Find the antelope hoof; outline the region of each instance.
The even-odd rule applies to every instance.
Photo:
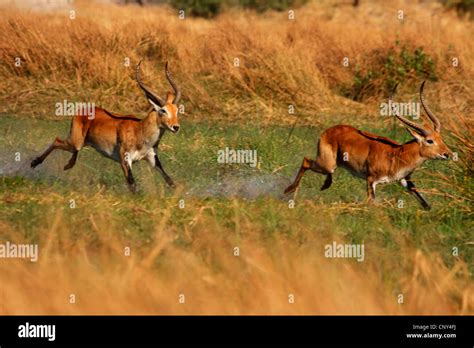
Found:
[[[65,165],[63,169],[66,170],[67,170],[71,169],[74,165],[74,163],[67,163],[69,164]]]
[[[375,198],[369,196],[369,198],[368,196],[365,200],[365,204],[371,205],[375,205],[376,201],[375,202]]]
[[[288,194],[294,192],[296,188],[294,187],[292,186],[294,185],[291,185],[284,190],[284,194]]]
[[[427,203],[425,202],[423,203],[422,204],[423,208],[428,211],[431,210],[431,206]]]
[[[166,181],[166,183],[170,186],[168,187],[175,188],[176,188],[176,186],[172,179],[171,178],[167,178]]]
[[[136,194],[137,192],[137,188],[135,184],[129,184],[128,186],[131,192],[131,193]]]
[[[36,158],[33,160],[32,160],[31,164],[31,168],[34,168],[41,163],[41,161],[38,157]]]
[[[319,189],[322,191],[327,190],[331,185],[331,183],[329,183],[329,184],[325,182],[321,188]]]

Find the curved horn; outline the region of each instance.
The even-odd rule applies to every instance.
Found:
[[[395,109],[392,103],[392,98],[395,92],[398,85],[398,83],[397,83],[389,97],[389,105],[391,105],[392,111],[395,116],[401,121],[408,126],[414,129],[420,133],[421,135],[426,136],[429,134],[427,131],[417,124],[411,121],[410,121],[403,117],[399,115],[398,110]]]
[[[420,88],[420,100],[423,107],[425,111],[433,123],[434,125],[434,130],[439,133],[441,128],[441,126],[440,122],[435,116],[429,108],[425,103],[423,92],[425,82],[424,80]]]
[[[166,76],[170,84],[174,90],[175,94],[175,96],[173,100],[173,104],[176,104],[179,100],[181,96],[181,92],[180,90],[175,83],[168,68],[168,62],[166,62],[165,66],[165,70]]]
[[[142,61],[141,61],[137,64],[136,71],[136,78],[137,82],[140,87],[145,93],[147,98],[152,100],[155,103],[162,107],[166,104],[165,103],[160,97],[155,94],[147,87],[142,83],[140,75],[140,66]]]

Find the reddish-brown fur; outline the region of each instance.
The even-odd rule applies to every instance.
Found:
[[[304,157],[301,167],[294,181],[284,192],[290,193],[296,190],[305,172],[310,170],[327,176],[321,190],[329,188],[332,183],[332,174],[339,165],[355,175],[367,180],[367,190],[368,200],[375,199],[375,187],[379,183],[398,181],[412,193],[426,209],[430,206],[417,190],[410,178],[413,171],[428,159],[448,159],[451,152],[442,139],[439,131],[425,131],[424,135],[417,131],[408,129],[415,139],[401,145],[390,139],[367,132],[345,125],[338,125],[328,129],[322,133],[319,140],[317,156],[315,160]],[[404,123],[406,120],[398,116]]]
[[[174,186],[173,181],[164,170],[157,156],[157,150],[160,140],[167,129],[175,133],[179,130],[178,109],[174,103],[175,95],[169,92],[165,102],[155,95],[147,94],[148,100],[154,107],[143,120],[132,115],[120,116],[96,107],[94,116],[90,118],[81,114],[73,117],[68,138],[64,140],[57,138],[43,154],[32,161],[31,166],[33,168],[42,163],[51,152],[57,149],[72,152],[72,157],[63,169],[69,170],[75,165],[79,151],[85,146],[91,146],[103,155],[120,163],[125,176],[131,190],[135,190],[135,184],[132,172],[132,163],[141,159],[145,159],[162,174],[169,186]]]

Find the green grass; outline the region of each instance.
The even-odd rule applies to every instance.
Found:
[[[396,257],[401,244],[406,240],[418,249],[441,254],[448,265],[453,262],[452,247],[459,247],[461,257],[472,267],[473,260],[471,199],[465,195],[472,191],[472,180],[457,162],[428,162],[414,174],[414,178],[419,187],[428,191],[424,194],[433,207],[431,211],[422,210],[418,203],[397,184],[379,186],[377,204],[365,205],[366,191],[365,181],[353,177],[343,170],[336,171],[333,186],[324,192],[319,190],[324,180],[323,176],[309,173],[304,177],[293,209],[289,208],[288,198],[281,194],[300,166],[302,157],[315,155],[317,138],[322,129],[296,127],[288,141],[289,128],[251,124],[241,125],[192,123],[182,120],[182,130],[178,135],[166,134],[160,146],[160,158],[165,168],[179,186],[174,191],[166,187],[160,175],[145,162],[134,164],[134,175],[140,189],[138,195],[129,193],[119,165],[103,157],[89,147],[81,151],[76,166],[65,173],[62,169],[71,154],[57,151],[35,170],[28,169],[31,159],[45,149],[56,136],[64,137],[68,134],[69,121],[42,120],[2,116],[0,120],[1,137],[0,142],[0,164],[4,169],[14,161],[15,152],[21,152],[21,162],[13,164],[22,168],[16,173],[0,177],[0,203],[2,220],[28,241],[37,239],[42,227],[52,225],[53,217],[60,211],[73,236],[76,231],[85,231],[94,238],[94,227],[91,218],[100,214],[105,215],[116,231],[142,244],[148,244],[153,238],[153,233],[165,207],[172,207],[172,228],[177,237],[175,242],[184,247],[189,243],[189,232],[192,228],[192,219],[201,209],[203,214],[213,216],[216,226],[223,226],[240,234],[257,233],[259,238],[270,239],[278,233],[303,243],[307,232],[319,234],[331,240],[337,238],[373,246],[387,257]],[[217,163],[217,151],[226,147],[237,149],[256,149],[260,160],[259,169],[243,164],[226,165]],[[251,199],[243,194],[234,199],[217,194],[222,183],[242,185],[256,178],[253,188],[261,195]],[[408,139],[403,129],[377,129],[368,130],[402,141]],[[436,179],[436,174],[447,175],[449,182]],[[399,199],[404,199],[404,208],[400,209],[395,205]],[[185,209],[179,209],[179,199],[185,199]],[[69,208],[71,198],[75,200],[76,209]],[[379,253],[367,257],[381,257]],[[267,185],[270,180],[275,185]]]

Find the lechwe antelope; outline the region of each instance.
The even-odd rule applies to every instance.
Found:
[[[409,127],[407,129],[414,139],[404,144],[400,144],[390,139],[367,132],[345,125],[338,125],[330,128],[321,134],[318,145],[318,153],[315,161],[304,156],[303,162],[294,182],[283,192],[288,193],[295,191],[302,177],[307,170],[326,175],[326,179],[320,190],[328,189],[332,183],[332,175],[338,166],[345,168],[354,175],[367,180],[367,192],[369,202],[375,198],[376,184],[397,181],[412,194],[413,194],[425,209],[430,209],[430,205],[417,190],[410,177],[414,170],[428,159],[440,159],[447,160],[451,152],[442,140],[440,132],[441,126],[439,121],[425,103],[423,93],[424,81],[420,89],[420,99],[422,106],[433,123],[433,130],[424,129],[419,125],[400,116],[392,101],[392,94],[389,98],[389,104],[392,108],[393,114],[402,122]]]
[[[163,168],[157,154],[157,150],[160,140],[167,129],[176,134],[179,130],[178,110],[177,105],[181,95],[180,89],[176,85],[168,69],[168,62],[165,66],[165,73],[168,81],[175,92],[168,92],[166,100],[162,99],[142,83],[140,76],[140,62],[136,68],[136,79],[140,87],[145,93],[147,99],[153,108],[143,120],[132,115],[123,116],[117,115],[100,108],[95,108],[95,114],[93,118],[77,114],[72,120],[69,136],[66,140],[56,139],[48,149],[40,156],[34,159],[31,163],[32,168],[42,163],[52,151],[58,149],[71,152],[72,156],[63,170],[69,170],[75,165],[79,151],[85,146],[91,146],[103,155],[120,163],[130,189],[135,192],[135,183],[132,173],[132,163],[144,159],[160,172],[169,186],[174,187],[173,181]]]

